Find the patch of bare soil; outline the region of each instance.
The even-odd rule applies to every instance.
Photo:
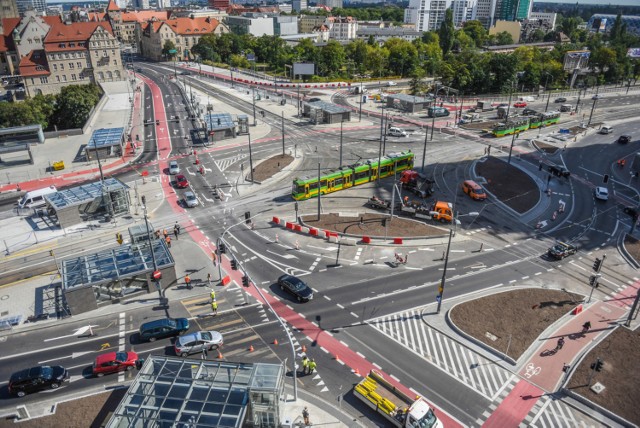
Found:
[[[503,203],[519,213],[524,213],[531,209],[538,203],[540,196],[539,189],[534,180],[521,170],[500,159],[490,156],[483,162],[476,163],[476,174],[485,178],[486,182],[483,186]]]
[[[640,330],[632,331],[623,327],[618,327],[615,331],[590,351],[573,373],[568,386],[572,391],[609,410],[636,425],[640,424],[640,407],[638,403],[640,399],[640,371],[637,366],[637,362],[640,355]],[[599,382],[606,388],[597,395],[587,385],[591,375],[591,385]],[[604,362],[602,371],[594,372],[590,366],[599,358]]]
[[[386,215],[371,213],[365,213],[360,216],[340,216],[335,213],[321,214],[319,221],[317,215],[308,215],[301,218],[307,226],[354,235],[360,235],[372,237],[377,236],[385,236],[385,228],[382,224],[382,220],[390,218]],[[389,238],[398,237],[408,237],[431,236],[446,235],[446,231],[426,224],[421,222],[402,218],[394,217],[392,221],[387,221],[386,234]]]
[[[274,156],[265,160],[261,162],[254,168],[253,177],[254,181],[260,182],[272,177],[293,162],[294,158],[291,156],[286,154],[284,155],[280,155]],[[248,174],[247,177],[251,177]]]
[[[625,238],[624,244],[627,251],[632,258],[637,261],[640,260],[640,240],[637,239],[630,235],[626,235]]]
[[[541,141],[534,140],[533,145],[536,149],[542,152],[552,155],[556,153],[559,149],[558,147],[545,143]]]
[[[89,427],[94,428],[105,426],[111,413],[115,410],[125,394],[126,390],[125,388],[88,396],[79,399],[59,404],[56,408],[56,412],[52,415],[22,422],[16,424],[11,421],[4,420],[0,421],[0,427],[39,428],[57,428],[61,427],[70,428],[85,428]]]
[[[576,294],[558,290],[540,289],[532,288],[530,289],[518,289],[491,295],[457,305],[449,313],[451,320],[462,330],[479,341],[516,360],[523,354],[547,327],[570,311],[582,301],[583,296]]]

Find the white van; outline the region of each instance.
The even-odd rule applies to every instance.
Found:
[[[613,132],[613,127],[608,125],[604,125],[600,128],[599,133],[602,134],[609,134]]]
[[[18,200],[18,208],[22,209],[27,208],[40,208],[46,205],[44,198],[45,196],[58,192],[55,186],[48,187],[30,191],[25,194],[22,198]]]
[[[406,137],[409,135],[403,129],[395,127],[390,127],[388,133],[389,136],[402,137]]]

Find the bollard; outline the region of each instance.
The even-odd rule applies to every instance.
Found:
[[[272,220],[272,222],[276,224],[280,224],[280,219],[277,217],[273,217]]]
[[[393,244],[401,245],[403,243],[403,239],[401,238],[394,238],[393,240]]]
[[[371,238],[367,236],[363,236],[362,238],[362,242],[366,244],[370,244],[371,242]]]

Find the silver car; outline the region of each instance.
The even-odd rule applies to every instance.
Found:
[[[178,174],[180,173],[180,169],[178,164],[177,161],[173,160],[175,161],[170,161],[169,166],[169,173],[172,175]]]
[[[188,191],[184,193],[184,202],[187,207],[194,207],[198,206],[199,202],[196,196],[193,192],[189,191]]]
[[[177,338],[174,347],[176,355],[183,357],[185,357],[191,354],[201,352],[205,349],[210,350],[216,349],[223,345],[223,338],[222,334],[216,331],[201,331],[199,332],[191,333]]]

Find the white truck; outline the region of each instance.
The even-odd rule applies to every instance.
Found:
[[[401,392],[387,381],[381,374],[372,369],[368,376],[355,386],[354,390],[354,394],[366,404],[384,417],[395,427],[414,428],[443,428],[442,423],[438,419],[426,400],[419,396],[412,398]]]

